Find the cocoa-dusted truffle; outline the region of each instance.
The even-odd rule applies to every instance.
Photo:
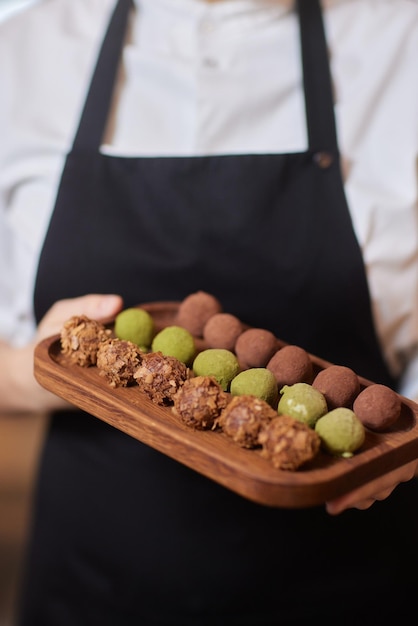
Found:
[[[285,470],[295,470],[315,457],[320,448],[321,441],[319,436],[314,430],[304,423],[287,415],[279,415],[273,419],[260,431],[259,438],[259,442],[262,446],[262,456],[270,460],[275,468]]]
[[[259,328],[250,328],[241,333],[238,338],[235,345],[235,352],[242,368],[259,367],[265,367],[266,365],[278,348],[278,341],[274,334],[268,330]]]
[[[202,337],[204,327],[210,317],[222,311],[222,306],[220,302],[215,296],[204,291],[198,291],[189,295],[180,303],[177,314],[176,323],[191,332],[194,337]]]
[[[139,366],[134,373],[134,377],[141,391],[145,393],[149,398],[158,404],[163,405],[171,404],[175,394],[188,378],[190,372],[186,365],[174,357],[164,355],[160,352],[152,352],[143,355]]]
[[[232,351],[239,336],[244,331],[244,326],[238,317],[229,313],[225,313],[221,312],[216,314],[209,318],[203,329],[203,337],[208,348],[222,348]]]
[[[97,358],[97,351],[100,343],[107,340],[112,334],[111,330],[105,328],[103,324],[84,315],[73,316],[66,321],[62,327],[60,337],[62,353],[70,358],[71,362],[84,367],[88,367],[96,364]]]
[[[382,431],[388,428],[394,424],[400,416],[402,404],[399,396],[390,388],[381,384],[372,384],[361,391],[355,400],[353,405],[353,409],[356,415],[363,424],[365,426],[371,430],[378,431]]]
[[[227,406],[222,412],[216,423],[222,430],[227,435],[233,439],[236,443],[245,448],[254,448],[259,446],[258,437],[261,429],[277,416],[277,412],[265,401],[252,395],[242,395],[238,396],[234,396]]]
[[[279,389],[285,385],[292,385],[299,382],[311,383],[313,374],[313,366],[309,354],[301,347],[294,345],[286,345],[277,351],[270,359],[266,366],[274,375],[276,379]]]
[[[327,404],[329,410],[340,407],[351,408],[355,399],[360,391],[360,383],[357,374],[351,368],[340,365],[332,365],[320,371],[312,382],[312,386],[321,392],[325,397]]]
[[[215,378],[208,376],[196,376],[184,382],[173,398],[174,403],[172,409],[173,413],[178,416],[185,425],[198,430],[212,429],[216,419],[227,405],[230,400],[230,395],[224,391]]]
[[[138,345],[130,341],[116,338],[111,338],[100,344],[97,353],[97,366],[100,375],[106,378],[111,387],[126,387],[134,382],[133,376],[141,361],[142,353]]]

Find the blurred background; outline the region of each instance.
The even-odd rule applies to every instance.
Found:
[[[42,415],[14,415],[0,414],[0,626],[14,626],[15,604],[30,513],[34,479],[37,463],[46,425],[46,417]],[[25,8],[38,0],[0,0],[0,23],[14,13]]]

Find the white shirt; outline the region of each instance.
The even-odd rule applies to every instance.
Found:
[[[123,69],[102,152],[124,156],[181,155],[300,151],[307,148],[297,17],[292,10],[293,0],[226,0],[210,3],[199,0],[136,0],[137,7],[123,56]],[[356,234],[362,249],[372,298],[375,322],[386,358],[394,374],[404,373],[403,394],[418,398],[418,90],[417,69],[418,47],[418,4],[413,0],[329,0],[323,3],[334,85],[339,145],[344,161],[345,187]],[[0,24],[0,337],[19,345],[34,333],[33,292],[37,263],[53,207],[62,168],[76,130],[87,87],[114,0],[44,0]]]

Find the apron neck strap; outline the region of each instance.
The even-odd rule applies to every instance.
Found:
[[[307,127],[309,148],[314,151],[321,150],[338,151],[338,146],[334,110],[333,93],[329,57],[320,0],[297,0],[299,13],[301,48]]]
[[[326,39],[319,0],[296,0],[299,15],[305,103],[309,148],[314,151],[327,149],[337,152],[337,140],[333,106],[332,87]],[[121,54],[124,43],[129,14],[133,6],[133,0],[118,0],[110,20],[99,54],[73,145],[73,149],[97,151],[100,147],[109,112]]]
[[[118,0],[112,14],[100,51],[81,116],[79,126],[73,144],[73,148],[82,149],[92,149],[96,150],[100,147],[109,112],[122,50],[125,38],[129,14],[133,6],[133,0]]]

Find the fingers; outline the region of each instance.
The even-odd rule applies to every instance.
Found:
[[[61,300],[55,303],[40,322],[38,329],[36,340],[37,341],[60,332],[63,324],[73,315],[85,315],[92,319],[100,320],[115,316],[122,309],[123,301],[119,295],[109,294],[90,294],[82,297]]]
[[[342,496],[326,503],[326,509],[329,514],[336,515],[349,508],[355,508],[361,510],[365,510],[371,507],[376,501],[380,501],[388,498],[398,484],[411,480],[417,471],[418,461],[414,461],[401,467]]]

